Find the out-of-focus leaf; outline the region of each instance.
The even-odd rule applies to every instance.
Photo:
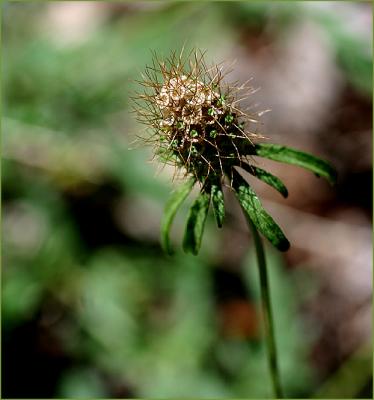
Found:
[[[234,171],[234,178],[233,182],[236,195],[246,215],[253,223],[258,230],[280,251],[287,251],[290,245],[289,242],[280,228],[273,219],[264,209],[258,197],[246,181],[242,178],[238,172]]]
[[[262,144],[256,144],[254,148],[255,155],[276,161],[282,162],[298,166],[309,170],[313,172],[317,175],[325,178],[332,184],[336,183],[337,175],[336,170],[326,161],[304,152],[281,145],[260,143]]]
[[[185,252],[190,252],[196,256],[200,248],[206,219],[209,207],[210,201],[210,194],[202,192],[192,205],[188,217],[185,232],[183,243],[183,247]]]
[[[326,32],[329,37],[332,47],[335,51],[337,60],[346,76],[347,80],[360,91],[367,95],[372,95],[372,41],[370,35],[364,36],[360,30],[351,29],[342,16],[344,14],[335,13],[333,9],[327,9],[323,10],[313,7],[309,7],[308,11],[312,17]]]
[[[169,234],[170,228],[176,213],[178,209],[191,191],[195,183],[195,179],[192,178],[186,182],[175,191],[168,201],[166,205],[163,217],[161,224],[161,244],[165,252],[172,255],[173,251],[170,243]]]
[[[355,40],[351,38],[343,38],[340,42],[337,51],[337,58],[345,72],[349,81],[359,90],[367,95],[371,94],[372,86],[372,55],[365,49],[370,49],[372,45],[368,44],[364,50],[362,44],[359,40]]]
[[[240,165],[243,169],[259,179],[265,183],[271,186],[275,189],[282,194],[282,196],[286,198],[288,195],[288,191],[286,187],[280,179],[268,172],[258,167],[251,165],[245,164]]]
[[[107,393],[105,387],[98,374],[95,370],[84,369],[78,368],[73,369],[69,370],[63,374],[61,381],[59,384],[59,395],[64,398],[91,398],[106,397]]]
[[[213,209],[216,220],[217,225],[220,229],[222,227],[223,221],[225,214],[224,198],[223,193],[221,187],[216,184],[213,184],[211,188],[211,196]]]
[[[42,285],[25,271],[17,269],[10,276],[5,275],[6,279],[3,288],[3,320],[6,325],[9,325],[14,322],[29,318],[33,313],[39,304],[42,297]],[[21,292],[23,296],[19,296]]]
[[[371,345],[366,344],[361,347],[347,360],[343,364],[319,389],[312,398],[326,399],[329,398],[359,398],[360,393],[370,382],[372,375],[372,356]]]

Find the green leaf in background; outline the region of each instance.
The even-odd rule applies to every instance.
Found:
[[[337,62],[346,76],[346,78],[358,91],[367,96],[371,96],[372,92],[372,49],[371,38],[362,35],[362,31],[351,29],[349,25],[345,22],[343,14],[340,14],[328,9],[324,10],[308,8],[308,13],[325,31],[328,36],[336,55]]]
[[[206,219],[209,207],[210,201],[210,194],[204,193],[206,192],[201,192],[199,196],[191,206],[186,225],[185,233],[183,243],[183,248],[185,252],[190,252],[196,256],[200,248]]]
[[[234,176],[233,183],[236,195],[246,215],[253,223],[258,230],[280,251],[287,251],[290,245],[289,242],[282,231],[269,214],[264,209],[258,197],[246,181],[242,178],[238,172],[234,170]]]
[[[172,255],[173,251],[170,243],[169,234],[170,228],[176,213],[178,209],[191,191],[195,183],[195,179],[191,178],[177,189],[170,198],[167,203],[165,208],[164,213],[161,224],[161,244],[165,252]]]
[[[242,168],[265,183],[271,186],[275,189],[282,194],[282,196],[286,198],[288,195],[288,191],[286,187],[280,179],[268,172],[258,167],[256,167],[252,165],[246,164],[242,164],[241,167]]]
[[[336,170],[326,161],[307,153],[280,145],[261,143],[263,144],[256,144],[254,148],[255,155],[276,161],[291,164],[307,169],[326,179],[332,184],[336,183],[337,175]]]
[[[220,229],[222,227],[223,221],[225,214],[224,198],[222,190],[220,185],[214,184],[213,184],[211,188],[211,196],[213,209],[216,220],[217,225]]]
[[[105,397],[108,395],[105,389],[105,386],[98,372],[93,369],[85,368],[73,368],[63,373],[61,380],[59,383],[59,395],[63,398],[90,398]]]
[[[361,398],[360,394],[364,390],[367,385],[371,386],[372,370],[372,359],[371,342],[363,344],[349,356],[337,370],[327,379],[325,381],[318,390],[311,398],[319,399],[354,398]]]

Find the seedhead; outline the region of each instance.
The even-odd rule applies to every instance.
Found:
[[[165,250],[170,253],[169,230],[176,212],[196,183],[200,183],[200,194],[191,207],[187,222],[184,240],[184,249],[195,254],[199,251],[206,217],[211,202],[218,227],[222,226],[225,213],[222,185],[226,184],[235,193],[247,218],[275,247],[282,251],[289,249],[289,243],[282,231],[272,218],[263,208],[255,192],[239,172],[244,170],[276,189],[286,198],[288,194],[287,189],[280,179],[257,166],[253,158],[254,155],[299,166],[308,169],[334,183],[336,178],[336,172],[327,162],[308,154],[287,147],[260,142],[264,137],[258,133],[258,128],[260,113],[250,114],[240,106],[240,102],[255,92],[247,83],[241,85],[226,83],[225,78],[226,73],[222,65],[207,66],[203,52],[195,50],[184,56],[183,51],[178,55],[174,52],[168,59],[161,60],[154,54],[152,65],[147,67],[139,82],[143,87],[143,91],[134,97],[134,107],[138,120],[148,126],[148,132],[142,140],[153,145],[155,154],[163,163],[174,165],[176,172],[180,172],[187,180],[172,196],[166,207],[161,231],[162,235],[162,244]]]
[[[191,175],[203,185],[216,181],[223,182],[225,176],[232,177],[232,167],[236,165],[241,166],[246,156],[248,147],[261,137],[257,132],[258,115],[249,115],[240,108],[240,102],[254,91],[248,85],[232,86],[224,82],[225,73],[223,66],[207,66],[202,52],[195,51],[184,57],[182,52],[178,57],[174,52],[168,60],[160,61],[155,55],[152,66],[147,67],[140,84],[146,89],[136,97],[136,110],[139,120],[149,126],[153,132],[145,140],[155,145],[155,153],[163,162],[171,164],[184,174]]]

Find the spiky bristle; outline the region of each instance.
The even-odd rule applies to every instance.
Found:
[[[242,150],[262,136],[257,133],[258,114],[249,115],[239,108],[239,103],[254,91],[247,84],[230,86],[223,81],[225,74],[222,67],[217,65],[207,68],[203,52],[195,50],[186,55],[174,53],[163,62],[154,54],[152,65],[147,67],[140,83],[145,89],[134,98],[135,110],[139,121],[151,128],[152,133],[143,139],[155,146],[155,153],[164,163],[171,164],[188,175],[193,174],[198,182],[203,184],[210,178],[223,181],[225,175],[231,177],[232,167],[236,165],[240,166],[248,153]]]

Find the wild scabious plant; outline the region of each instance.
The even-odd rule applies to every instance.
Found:
[[[177,210],[192,189],[195,183],[200,184],[200,194],[192,206],[187,222],[187,227],[184,240],[184,249],[195,254],[199,251],[206,217],[211,203],[215,215],[218,227],[222,227],[225,211],[222,185],[227,185],[234,191],[246,215],[254,225],[277,249],[284,251],[289,248],[289,243],[282,231],[267,212],[263,208],[260,201],[251,187],[240,174],[241,168],[279,191],[286,198],[288,194],[287,189],[280,179],[255,165],[253,155],[304,167],[334,183],[336,176],[335,171],[328,163],[311,155],[279,145],[260,142],[263,137],[257,132],[258,114],[250,115],[240,108],[240,102],[250,94],[252,89],[245,84],[239,86],[231,85],[223,82],[224,75],[220,66],[207,67],[202,53],[195,51],[186,56],[173,54],[163,62],[154,57],[153,65],[146,68],[141,84],[146,88],[136,99],[138,119],[152,129],[145,141],[154,145],[156,155],[163,163],[175,165],[177,172],[184,174],[187,181],[173,194],[166,208],[162,226],[162,243],[165,250],[170,253],[169,229]]]
[[[261,202],[249,183],[243,178],[241,171],[245,171],[276,189],[282,196],[287,197],[288,193],[286,186],[280,179],[257,166],[253,156],[257,156],[306,168],[318,176],[326,178],[332,184],[336,179],[336,172],[327,162],[309,154],[277,144],[264,143],[264,137],[258,133],[258,124],[261,113],[250,114],[240,106],[241,101],[249,96],[253,90],[246,83],[241,85],[224,83],[223,67],[217,65],[207,66],[202,52],[194,50],[185,56],[174,53],[167,59],[160,61],[155,54],[151,66],[147,66],[140,83],[145,89],[134,98],[135,110],[139,120],[148,126],[150,133],[143,139],[154,146],[156,156],[164,163],[174,165],[176,172],[183,175],[185,179],[184,183],[173,193],[166,206],[161,228],[161,243],[166,253],[172,253],[169,237],[169,231],[176,212],[196,184],[200,186],[200,192],[190,209],[186,224],[183,245],[184,250],[196,255],[200,249],[206,217],[211,204],[218,227],[222,227],[225,214],[225,206],[222,186],[226,185],[235,193],[252,231],[257,252],[264,309],[265,323],[269,353],[269,360],[275,392],[278,398],[282,396],[279,382],[264,250],[258,231],[264,236],[280,251],[287,251],[290,245],[281,229],[263,207]]]

